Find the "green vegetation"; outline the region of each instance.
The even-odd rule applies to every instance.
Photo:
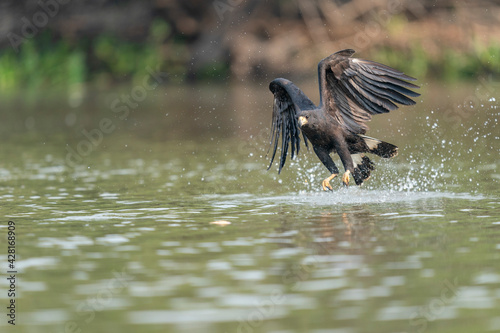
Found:
[[[175,82],[182,82],[186,79],[187,71],[191,57],[188,50],[188,41],[174,34],[169,24],[162,20],[156,20],[151,25],[148,38],[140,42],[126,41],[110,35],[102,35],[93,39],[82,39],[77,42],[68,40],[55,38],[50,31],[46,31],[22,44],[18,53],[12,47],[0,51],[0,90],[4,93],[14,92],[20,89],[32,91],[42,88],[62,88],[71,87],[78,84],[90,82],[99,86],[106,86],[116,83],[136,83],[143,79],[147,68],[169,72],[169,79]],[[410,75],[421,78],[425,77],[447,81],[468,80],[484,75],[500,73],[500,42],[494,42],[488,46],[477,43],[469,51],[459,51],[450,49],[440,50],[439,55],[431,54],[420,45],[415,45],[407,49],[394,48],[385,46],[372,49],[371,58],[399,69]],[[227,78],[230,74],[230,65],[219,61],[199,68],[197,78],[201,80],[219,80]]]
[[[93,82],[101,84],[107,84],[115,82],[135,82],[143,79],[148,67],[158,70],[168,70],[172,80],[183,80],[185,73],[184,63],[187,55],[186,43],[171,37],[166,44],[165,41],[170,33],[170,27],[164,21],[158,20],[153,22],[148,39],[140,43],[121,40],[113,36],[103,35],[91,40],[80,40],[76,43],[63,39],[55,41],[50,31],[46,31],[33,39],[28,39],[20,48],[18,54],[11,47],[0,51],[0,90],[4,92],[14,91],[21,88],[29,90],[51,87],[58,88],[86,82]]]
[[[50,47],[50,36],[46,33],[41,36],[23,44],[18,54],[12,49],[5,50],[1,53],[0,60],[0,90],[5,91],[22,87],[29,88],[36,88],[46,84],[53,85],[65,85],[77,82],[83,82],[86,78],[86,68],[84,60],[85,56],[81,47],[70,48],[68,44],[64,42],[60,42],[54,47]]]
[[[372,54],[374,59],[383,63],[390,64],[391,66],[401,70],[409,75],[421,78],[426,77],[439,80],[447,81],[472,80],[480,76],[492,74],[500,74],[500,43],[495,42],[487,46],[477,44],[473,49],[464,52],[450,49],[443,50],[440,55],[432,55],[425,51],[421,45],[415,45],[408,50],[398,50],[386,47],[375,50]]]

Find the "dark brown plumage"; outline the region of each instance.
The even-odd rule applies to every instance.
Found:
[[[374,114],[387,113],[398,108],[397,104],[412,105],[416,103],[409,97],[417,97],[419,94],[407,88],[419,88],[408,81],[417,80],[383,64],[351,57],[355,51],[347,49],[335,53],[319,62],[318,69],[320,100],[319,106],[315,106],[307,96],[289,80],[279,78],[272,81],[269,87],[274,96],[274,101],[271,140],[272,153],[270,167],[275,157],[281,135],[281,153],[279,165],[279,173],[285,164],[289,146],[291,147],[291,157],[298,153],[300,148],[300,133],[301,131],[306,145],[310,141],[317,156],[332,174],[322,182],[323,190],[332,189],[329,182],[340,172],[329,155],[334,152],[339,155],[345,170],[342,180],[345,185],[349,185],[349,177],[351,173],[357,185],[369,178],[374,165],[364,153],[372,153],[384,158],[396,157],[398,148],[394,145],[364,135],[368,128],[366,124]]]

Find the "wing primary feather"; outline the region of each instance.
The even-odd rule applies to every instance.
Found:
[[[367,77],[375,81],[382,82],[386,82],[394,84],[400,86],[410,88],[418,88],[420,87],[409,82],[407,82],[401,79],[386,75],[377,75],[364,71],[362,71],[362,75]]]
[[[308,142],[308,141],[304,133],[302,133],[303,137],[304,143],[307,149],[309,149]]]
[[[289,151],[292,159],[300,152],[300,135],[301,131],[297,120],[300,110],[310,110],[315,108],[314,104],[308,99],[302,91],[291,82],[285,79],[276,79],[271,82],[269,87],[274,96],[273,113],[268,153],[272,150],[272,154],[268,170],[271,168],[279,146],[281,151],[278,172],[280,173],[286,162]],[[308,146],[307,140],[303,132],[302,134],[307,148]],[[281,145],[278,143],[281,139]]]
[[[275,127],[274,136],[274,146],[272,141],[271,144],[272,146],[273,144],[273,154],[272,154],[270,163],[267,169],[269,170],[271,167],[275,157],[277,150],[279,138],[279,134],[281,125],[281,120],[277,118],[276,118],[273,126]]]
[[[394,97],[408,102],[411,101],[411,104],[406,104],[402,102],[396,101],[402,104],[411,105],[415,104],[415,102],[406,96],[416,97],[420,96],[420,94],[408,89],[391,83],[385,82],[375,81],[365,76],[359,76],[355,79],[365,82],[363,84],[377,91],[381,94],[389,94],[388,91],[392,92],[391,97],[393,97],[392,93],[393,94],[397,94],[398,97]]]
[[[389,89],[383,89],[376,85],[370,84],[361,79],[357,78],[355,80],[358,84],[363,86],[367,90],[376,95],[382,96],[389,99],[394,102],[405,105],[414,105],[415,101],[408,97],[395,90]]]
[[[283,122],[282,125],[282,138],[281,155],[278,174],[279,173],[280,173],[282,169],[285,164],[288,150],[289,142],[290,141],[288,123]],[[286,116],[282,118],[283,121],[286,117]]]
[[[270,145],[266,153],[267,154],[269,154],[270,149],[271,149],[273,144],[273,140],[275,136],[277,124],[276,123],[276,117],[277,119],[276,110],[277,106],[276,105],[276,101],[274,101],[273,105],[273,109],[272,122],[270,135],[269,140]]]
[[[416,97],[421,95],[412,90],[420,87],[410,82],[416,79],[388,66],[376,62],[349,57],[353,54],[353,50],[342,50],[320,61],[318,65],[320,82],[327,91],[325,99],[326,111],[341,123],[343,127],[354,133],[364,133],[368,127],[365,124],[373,114],[386,113],[396,109],[401,105],[413,105],[417,103],[410,97]]]
[[[291,132],[289,138],[290,138],[291,146],[291,158],[293,159],[295,155],[296,135],[296,128],[295,117],[293,116],[291,116],[289,121],[288,123],[290,131]]]
[[[354,77],[350,79],[363,89],[368,91],[372,94],[376,96],[380,96],[388,99],[394,102],[399,103],[405,105],[412,105],[416,103],[413,100],[405,96],[397,91],[390,89],[383,89],[376,85],[370,84],[363,80],[359,77]]]
[[[373,93],[369,90],[367,86],[357,84],[353,78],[350,78],[348,81],[351,87],[355,89],[364,97],[373,104],[380,106],[388,111],[394,110],[398,108],[396,105],[386,98],[386,96],[378,94],[379,95]]]
[[[400,94],[405,95],[412,97],[416,97],[420,96],[420,94],[412,90],[397,85],[393,83],[377,81],[373,80],[366,76],[359,76],[359,78],[372,86],[376,86],[382,89],[387,89],[399,92]]]
[[[356,92],[354,88],[346,81],[341,81],[343,86],[348,91],[351,98],[355,100],[357,104],[369,112],[373,114],[387,113],[389,111],[388,110],[378,105],[371,102],[370,100],[362,98]]]
[[[356,59],[356,64],[360,66],[363,70],[371,72],[372,74],[381,75],[387,75],[395,77],[402,80],[411,81],[416,81],[416,78],[414,78],[405,74],[404,73],[393,68],[379,63],[367,60],[362,60]]]

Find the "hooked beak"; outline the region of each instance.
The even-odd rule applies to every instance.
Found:
[[[299,116],[298,120],[299,124],[301,127],[308,123],[308,121],[306,117],[304,116]]]

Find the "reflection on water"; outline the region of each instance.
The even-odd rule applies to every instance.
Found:
[[[21,139],[14,135],[4,142],[4,160],[0,166],[0,196],[5,217],[16,221],[18,230],[19,326],[28,332],[138,332],[392,332],[494,332],[500,330],[500,194],[498,190],[499,149],[496,101],[491,99],[480,112],[449,131],[450,121],[440,115],[435,105],[424,105],[410,111],[391,114],[389,124],[375,118],[370,134],[400,145],[400,156],[390,161],[376,159],[377,168],[372,179],[362,187],[343,188],[339,180],[333,192],[319,192],[319,184],[326,174],[311,151],[301,154],[301,158],[287,165],[281,175],[265,171],[265,135],[258,134],[271,115],[267,100],[236,116],[226,103],[223,113],[206,114],[207,108],[188,113],[202,118],[208,128],[222,126],[224,134],[209,131],[199,134],[205,140],[162,133],[179,125],[184,109],[168,110],[168,120],[157,120],[158,108],[145,109],[108,136],[75,168],[65,164],[66,143],[76,146],[81,138],[76,127],[47,135],[43,127]],[[7,290],[8,280],[0,280],[0,289]],[[6,258],[0,256],[1,267],[6,267]],[[245,94],[261,94],[260,88]]]

